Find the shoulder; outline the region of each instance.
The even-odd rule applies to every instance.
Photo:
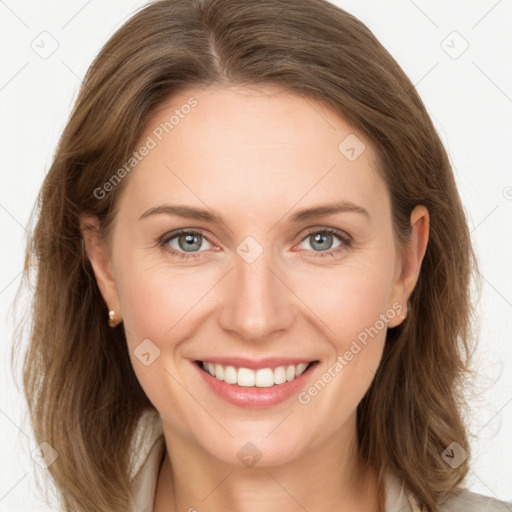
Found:
[[[446,496],[438,502],[439,512],[512,512],[512,503],[502,501],[498,499],[475,493],[463,488],[459,488],[452,491]],[[385,512],[423,512],[424,508],[420,507],[417,499],[413,492],[406,486],[405,482],[394,474],[390,472],[386,474],[386,501]]]
[[[130,460],[130,467],[129,471],[131,479],[135,477],[145,463],[151,452],[153,447],[163,436],[163,430],[161,420],[159,414],[154,410],[146,410],[139,418],[131,440],[129,452]]]
[[[147,512],[153,510],[154,497],[161,463],[165,454],[165,441],[160,417],[156,411],[150,410],[142,414],[135,429],[130,447],[130,472],[132,503],[132,512]]]
[[[504,502],[498,499],[472,492],[466,489],[459,489],[454,491],[439,504],[441,512],[512,512],[512,502]]]

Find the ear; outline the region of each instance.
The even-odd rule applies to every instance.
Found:
[[[429,214],[427,208],[422,205],[417,205],[411,213],[410,222],[412,230],[410,239],[404,249],[404,253],[397,263],[395,275],[395,279],[390,297],[390,306],[398,301],[402,306],[401,313],[388,323],[388,327],[394,327],[402,322],[405,318],[407,314],[406,306],[408,299],[415,287],[419,277],[422,262],[425,254],[429,236]]]
[[[80,216],[80,228],[84,241],[86,254],[91,264],[98,286],[107,306],[109,311],[115,310],[115,315],[118,320],[121,316],[121,314],[116,285],[112,270],[109,251],[106,243],[101,235],[99,227],[99,221],[95,215],[83,213]]]

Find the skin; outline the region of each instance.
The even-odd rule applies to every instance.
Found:
[[[206,386],[191,361],[216,356],[289,356],[321,361],[308,386],[345,353],[360,333],[397,304],[403,306],[402,314],[388,320],[387,329],[404,321],[406,303],[417,281],[428,239],[429,215],[424,206],[417,206],[411,214],[412,237],[401,257],[392,235],[390,200],[386,185],[375,170],[375,154],[368,141],[333,112],[317,102],[269,87],[260,89],[212,86],[204,90],[190,89],[169,100],[153,114],[141,141],[193,95],[199,103],[137,166],[127,179],[109,246],[87,225],[98,226],[95,217],[84,214],[81,219],[88,255],[105,302],[123,321],[133,367],[143,388],[162,418],[167,451],[159,476],[155,498],[155,511],[190,510],[264,512],[345,510],[350,512],[379,510],[374,471],[357,471],[356,407],[368,390],[381,359],[387,328],[382,328],[324,389],[304,406],[295,397],[266,409],[246,409],[225,402]],[[205,238],[189,261],[174,257],[155,243],[160,236],[181,228],[201,231]],[[220,212],[228,225],[161,214],[138,218],[151,207],[177,203]],[[356,212],[342,212],[293,223],[286,219],[297,210],[341,200],[350,201],[368,210],[368,217]],[[341,141],[354,132],[367,148],[352,162],[337,149]],[[146,367],[133,354],[143,339],[149,339],[161,352],[152,364]],[[235,251],[248,235],[255,239],[264,252],[250,264]],[[236,455],[247,442],[253,443],[263,456],[254,467],[246,467]],[[313,237],[329,226],[353,237],[348,248],[336,234],[319,246]],[[187,254],[176,236],[166,247]],[[342,246],[334,256],[317,257]]]

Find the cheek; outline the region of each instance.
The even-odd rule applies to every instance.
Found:
[[[183,379],[176,365],[177,354],[180,349],[180,342],[191,338],[196,324],[188,321],[194,314],[193,307],[204,293],[203,288],[206,284],[191,273],[179,275],[167,268],[159,267],[146,268],[142,265],[134,265],[126,268],[126,273],[118,276],[121,283],[119,293],[124,325],[130,357],[135,374],[146,395],[158,411],[165,416],[172,415],[174,424],[181,425],[182,431],[186,431],[186,418],[190,413],[186,408],[191,406],[183,401],[183,389],[179,383]]]
[[[147,338],[152,339],[159,347],[165,338],[167,345],[174,339],[180,339],[187,335],[185,328],[190,325],[189,316],[211,287],[210,281],[216,276],[197,267],[179,267],[177,263],[166,259],[165,255],[145,254],[127,246],[123,257],[118,266],[118,281],[117,285],[124,324],[131,346]],[[168,351],[173,346],[166,346]]]
[[[139,257],[133,249],[124,251],[122,259],[116,262],[117,287],[130,358],[137,377],[146,394],[159,411],[182,410],[178,398],[184,394],[178,383],[187,375],[182,372],[188,370],[180,365],[184,355],[182,347],[187,348],[191,340],[195,340],[195,333],[201,329],[201,321],[214,293],[212,289],[221,276],[211,267],[179,267],[163,258],[159,261]]]
[[[393,262],[380,260],[380,264],[354,264],[330,273],[328,283],[323,289],[309,287],[308,305],[321,319],[316,324],[324,323],[323,331],[331,349],[318,374],[317,380],[299,394],[299,403],[303,405],[305,410],[314,410],[318,419],[329,417],[330,421],[322,426],[325,436],[333,434],[355,410],[367,391],[379,366],[386,338],[387,324],[396,316],[396,309],[388,306],[393,274]],[[312,431],[320,427],[315,421],[308,420]]]
[[[325,335],[339,352],[345,352],[354,339],[363,339],[370,329],[376,338],[374,327],[385,337],[386,320],[391,320],[395,315],[394,309],[390,308],[389,302],[394,274],[394,260],[391,254],[382,253],[378,258],[376,250],[353,258],[335,268],[314,268],[306,274],[297,273],[294,279],[294,285],[298,295],[307,298],[304,302],[317,318],[316,324],[323,323]]]

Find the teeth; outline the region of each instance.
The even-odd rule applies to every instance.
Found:
[[[224,380],[224,370],[223,366],[219,364],[215,364],[215,375],[218,380]]]
[[[298,377],[303,374],[309,365],[309,363],[302,363],[298,365],[281,366],[274,369],[270,368],[266,368],[255,370],[244,368],[236,368],[232,366],[202,362],[202,368],[212,376],[229,384],[236,384],[243,387],[269,387],[290,381]]]
[[[237,384],[238,377],[237,376],[237,370],[232,366],[228,366],[225,368],[224,375],[224,381],[229,384]]]
[[[255,373],[253,370],[245,368],[240,368],[238,371],[238,385],[246,387],[254,387],[256,374],[260,372],[259,371]]]
[[[296,369],[296,377],[300,376],[306,369],[308,365],[307,363],[301,363],[303,364],[299,364]]]
[[[287,381],[286,376],[286,371],[284,366],[283,366],[276,368],[274,371],[274,380],[275,384],[281,384]]]
[[[269,368],[264,368],[266,369],[261,369],[255,372],[255,383],[256,387],[270,387],[275,384],[274,379],[274,374],[273,370]]]

